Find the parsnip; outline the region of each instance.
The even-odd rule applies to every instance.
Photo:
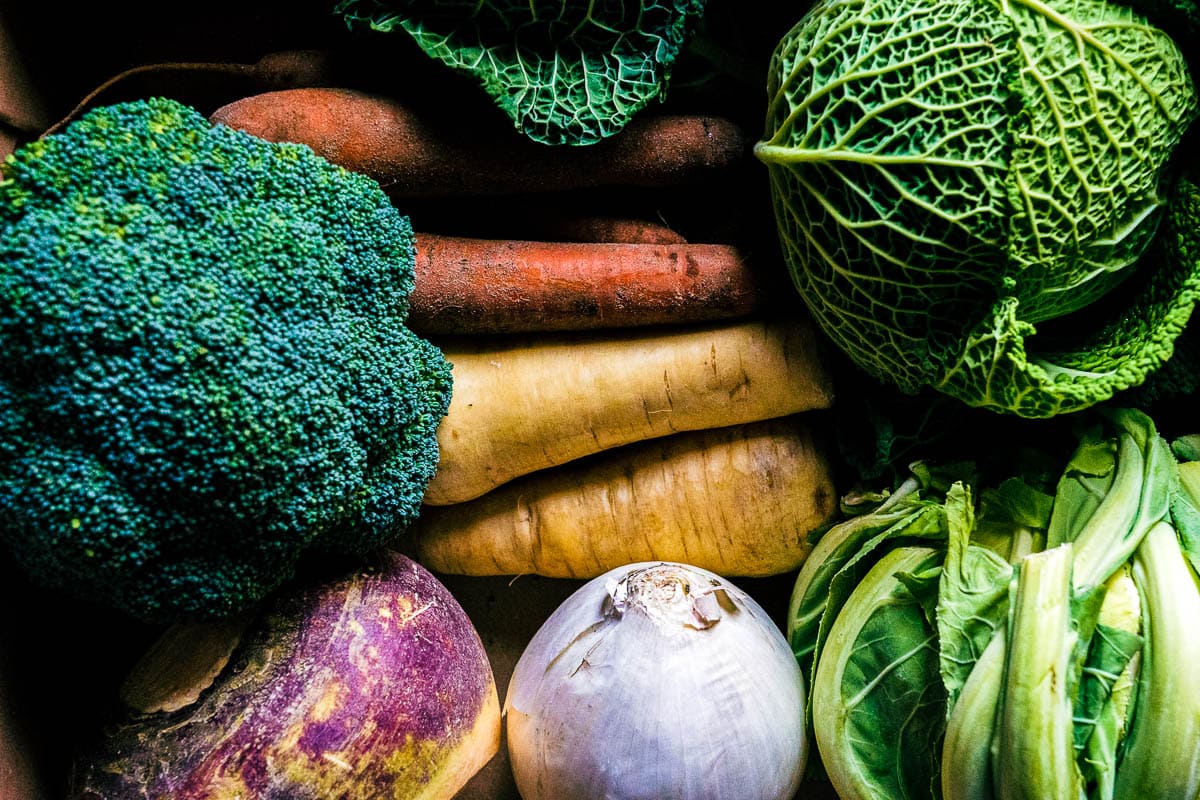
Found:
[[[654,560],[681,561],[729,576],[767,576],[794,570],[811,550],[807,535],[829,519],[836,509],[836,496],[824,452],[814,441],[803,414],[780,419],[679,434],[638,443],[524,477],[471,502],[438,508],[426,508],[412,531],[418,560],[438,572],[477,575],[534,573],[552,577],[589,578],[626,563]]]
[[[514,478],[610,448],[678,432],[728,426],[826,407],[833,401],[830,381],[818,355],[818,338],[806,317],[756,321],[636,332],[506,339],[499,337],[438,341],[453,366],[453,396],[449,411],[438,429],[440,465],[423,498],[428,505],[449,505],[473,499]]]

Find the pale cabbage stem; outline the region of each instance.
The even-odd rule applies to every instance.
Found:
[[[765,161],[783,164],[818,163],[834,160],[870,164],[928,165],[967,168],[993,167],[997,165],[985,160],[966,160],[915,155],[861,153],[852,150],[836,149],[812,149],[757,143],[754,148],[755,155]]]

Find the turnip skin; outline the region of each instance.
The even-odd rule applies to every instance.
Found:
[[[278,800],[396,798],[430,800],[449,797],[497,751],[501,719],[492,671],[471,621],[451,595],[427,570],[398,553],[381,553],[370,569],[280,598],[248,628],[229,664],[195,703],[171,713],[135,713],[107,729],[98,751],[77,765],[74,798],[172,798],[176,800]]]

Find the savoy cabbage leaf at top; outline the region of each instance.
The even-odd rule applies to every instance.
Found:
[[[769,171],[781,244],[796,286],[826,333],[864,369],[910,393],[930,385],[973,405],[1038,418],[1083,408],[1139,383],[1166,360],[1197,296],[1200,264],[1174,259],[1149,280],[1129,281],[1157,232],[1173,188],[1168,163],[1197,110],[1196,91],[1176,43],[1129,8],[1104,0],[823,0],[782,39],[772,59],[766,137],[755,149]],[[1094,307],[1120,284],[1132,297],[1113,325],[1095,321]]]
[[[703,11],[705,0],[657,0],[581,2],[569,0],[471,0],[341,0],[336,8],[351,27],[386,32],[405,30],[426,53],[454,70],[474,76],[522,133],[543,144],[590,144],[617,133],[638,112],[664,91],[676,58]]]

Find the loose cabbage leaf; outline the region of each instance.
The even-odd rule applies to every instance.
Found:
[[[1080,759],[1081,771],[1089,787],[1089,797],[1093,800],[1112,800],[1120,745],[1125,736],[1133,706],[1135,684],[1144,640],[1140,634],[1141,622],[1140,598],[1129,567],[1125,565],[1109,582],[1100,615],[1100,620],[1082,676],[1081,698],[1090,698],[1076,704],[1076,745],[1079,745],[1081,727],[1090,725],[1090,732]]]
[[[803,672],[810,680],[814,678],[816,665],[830,628],[849,596],[884,551],[902,542],[918,540],[941,541],[946,535],[946,517],[943,497],[924,497],[915,479],[910,479],[873,512],[850,518],[825,532],[805,561],[793,587],[787,615],[787,636]],[[812,697],[810,693],[807,714],[811,720]]]
[[[950,717],[960,694],[977,661],[998,631],[1002,633],[1008,617],[1009,584],[1013,575],[1013,567],[989,548],[969,545],[974,526],[973,511],[969,491],[959,485],[947,498],[948,540],[938,595],[936,626],[939,636],[939,667],[947,698],[946,717]]]
[[[386,32],[405,30],[426,53],[454,70],[474,76],[520,131],[537,141],[549,144],[590,144],[617,133],[638,112],[665,90],[675,61],[703,11],[705,0],[647,0],[603,3],[538,0],[519,2],[512,0],[341,0],[335,9],[351,27]]]
[[[916,800],[938,795],[940,746],[944,728],[944,696],[937,675],[937,635],[902,577],[905,573],[921,574],[938,567],[942,554],[930,548],[900,547],[883,556],[849,598],[831,629],[829,655],[821,659],[813,686],[817,706],[829,710],[814,717],[814,732],[824,765],[840,797],[850,800]]]
[[[1119,730],[1123,724],[1121,711],[1113,702],[1113,693],[1134,658],[1139,655],[1144,641],[1141,635],[1099,624],[1092,640],[1087,659],[1084,665],[1074,712],[1074,744],[1077,751],[1087,751],[1079,764],[1085,782],[1103,785],[1102,793],[1111,797],[1111,786],[1117,763],[1117,745],[1123,733]]]
[[[1083,408],[1139,383],[1165,360],[1196,299],[1199,264],[1174,258],[1141,284],[1111,323],[1077,317],[1128,277],[1156,233],[1169,188],[1168,161],[1197,110],[1196,94],[1183,57],[1172,39],[1126,7],[1103,0],[823,0],[781,41],[772,60],[766,135],[755,151],[768,168],[781,242],[795,284],[823,330],[866,371],[911,393],[929,385],[973,405],[1038,418]]]

